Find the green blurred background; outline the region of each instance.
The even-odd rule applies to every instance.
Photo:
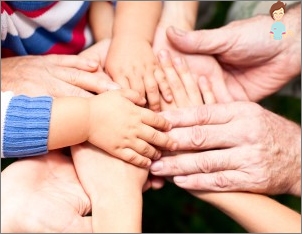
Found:
[[[204,202],[197,199],[186,192],[167,182],[163,189],[156,191],[150,190],[144,193],[143,226],[143,232],[154,233],[176,232],[199,233],[205,232],[208,233],[226,233],[247,232],[227,216],[212,206]],[[278,95],[272,95],[259,103],[268,109],[301,124],[301,102],[300,98]],[[215,2],[205,2],[207,9],[200,8],[199,15],[204,14],[205,17],[199,19],[196,25],[202,25],[202,28],[213,28],[218,27],[224,24],[226,15],[233,2],[231,1],[217,1]],[[273,196],[273,198],[301,213],[301,199],[287,195]],[[13,159],[1,159],[1,170],[15,160]]]

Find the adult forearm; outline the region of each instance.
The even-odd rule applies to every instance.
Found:
[[[249,232],[260,233],[266,232],[273,233],[283,233],[281,232],[292,233],[301,232],[301,215],[295,211],[287,207],[268,197],[259,194],[243,193],[200,193],[194,191],[192,194],[197,197],[213,205],[233,219]]]
[[[288,157],[292,157],[293,158],[291,172],[293,174],[289,175],[289,176],[288,180],[291,181],[292,187],[291,185],[287,193],[296,196],[301,196],[301,127],[294,123],[293,122],[291,130],[290,128],[289,131],[290,134],[292,132],[293,136],[293,140],[290,144],[289,146],[290,148]]]
[[[199,2],[197,1],[165,1],[164,3],[162,15],[159,24],[163,27],[165,27],[174,26],[184,30],[192,30],[194,29],[197,17],[198,7]]]

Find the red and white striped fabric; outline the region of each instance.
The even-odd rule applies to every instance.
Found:
[[[2,57],[21,55],[65,54],[77,54],[89,45],[91,45],[93,40],[87,21],[87,14],[90,4],[88,1],[1,1],[1,47]]]

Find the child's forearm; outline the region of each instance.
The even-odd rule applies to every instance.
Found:
[[[165,1],[164,3],[162,15],[159,24],[164,27],[174,26],[181,29],[186,30],[193,30],[195,27],[197,16],[198,10],[198,6],[199,2],[197,1]]]
[[[91,4],[89,12],[89,18],[90,24],[94,38],[96,42],[106,38],[111,38],[112,36],[112,31],[114,19],[114,9],[112,3],[107,1],[92,1]]]
[[[99,218],[99,222],[93,222],[93,228],[94,232],[111,233],[133,233],[142,232],[142,208],[143,204],[142,197],[142,192],[140,188],[130,187],[126,190],[122,188],[122,185],[121,188],[113,189],[109,192],[100,191],[99,196],[99,200],[92,199],[92,205],[93,209],[92,216]]]
[[[88,139],[89,115],[90,111],[88,101],[88,99],[77,97],[66,97],[62,98],[54,99],[53,102],[51,116],[50,121],[48,143],[48,150],[50,150],[74,145],[85,141]]]
[[[142,210],[143,204],[142,189],[143,185],[146,180],[148,173],[148,169],[139,168],[120,160],[103,154],[95,155],[93,154],[88,157],[97,157],[98,161],[94,161],[94,167],[90,166],[91,170],[95,170],[95,173],[98,173],[106,168],[106,175],[93,179],[95,187],[90,192],[90,198],[92,203],[93,229],[94,232],[110,233],[128,233],[141,232],[142,224]],[[103,160],[99,160],[100,157]]]
[[[3,129],[2,153],[1,157],[25,157],[45,154],[49,150],[65,147],[86,141],[88,137],[89,117],[90,112],[88,99],[77,97],[70,97],[54,99],[48,96],[34,97],[30,97],[22,95],[12,97],[13,93],[9,98],[7,103],[1,102],[3,105],[6,104],[4,116],[1,115],[1,121]],[[6,98],[9,94],[9,92],[5,94],[1,92],[1,97]]]
[[[111,156],[104,151],[99,149],[88,143],[85,143],[71,148],[74,163],[80,180],[82,185],[90,199],[92,207],[92,218],[93,232],[98,233],[106,233],[110,232],[121,233],[126,233],[141,232],[142,210],[142,188],[148,176],[148,170],[143,168],[139,168],[121,160]]]
[[[117,1],[116,12],[113,30],[113,37],[117,36],[126,38],[131,37],[142,38],[146,40],[150,43],[152,43],[157,25],[159,19],[161,15],[162,5],[162,1]]]
[[[225,213],[237,222],[249,232],[254,232],[258,233],[263,232],[277,233],[288,232],[288,233],[301,232],[301,215],[287,207],[268,197],[263,195],[247,193],[237,192],[216,193],[210,192],[208,193],[192,192],[193,195],[215,206]]]

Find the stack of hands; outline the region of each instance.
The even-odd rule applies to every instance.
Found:
[[[144,62],[153,64],[158,61],[148,72],[142,70],[138,76],[146,75],[141,84],[136,76],[113,74],[111,60],[117,61],[109,50],[110,44],[117,41],[108,39],[101,40],[78,55],[52,55],[13,57],[1,59],[2,90],[13,90],[15,94],[25,94],[31,96],[49,95],[56,98],[75,96],[86,98],[93,107],[102,99],[105,106],[100,106],[111,119],[106,124],[115,128],[98,129],[101,133],[90,131],[87,142],[70,147],[72,158],[55,149],[44,156],[21,159],[7,167],[2,173],[1,213],[5,214],[1,219],[4,232],[91,232],[98,229],[100,224],[92,221],[93,216],[103,217],[103,223],[110,219],[111,211],[101,209],[94,211],[91,207],[102,207],[106,204],[116,204],[124,197],[132,197],[133,203],[129,199],[129,206],[142,206],[141,192],[151,188],[158,189],[164,185],[165,177],[172,177],[175,184],[199,198],[212,203],[211,191],[227,192],[238,191],[271,195],[282,194],[300,196],[301,144],[301,126],[263,108],[256,102],[276,92],[297,75],[301,69],[300,41],[294,37],[287,37],[281,47],[267,35],[271,22],[267,15],[252,18],[231,23],[218,29],[193,31],[185,31],[172,27],[166,28],[161,25],[157,27],[152,49],[157,56],[155,60]],[[103,231],[120,231],[110,223],[101,227]],[[138,51],[145,54],[150,52],[150,48],[142,46]],[[98,140],[107,134],[111,135],[113,141]],[[128,143],[119,149],[118,144],[128,137]],[[300,8],[293,8],[291,15],[300,14]],[[96,130],[98,120],[89,128]],[[134,213],[140,220],[141,210]],[[120,198],[112,198],[110,194],[118,194]],[[250,34],[256,27],[258,33]],[[298,26],[292,30],[301,32]],[[149,111],[146,107],[145,92]],[[136,60],[142,57],[137,53]],[[130,72],[137,71],[135,66]]]

